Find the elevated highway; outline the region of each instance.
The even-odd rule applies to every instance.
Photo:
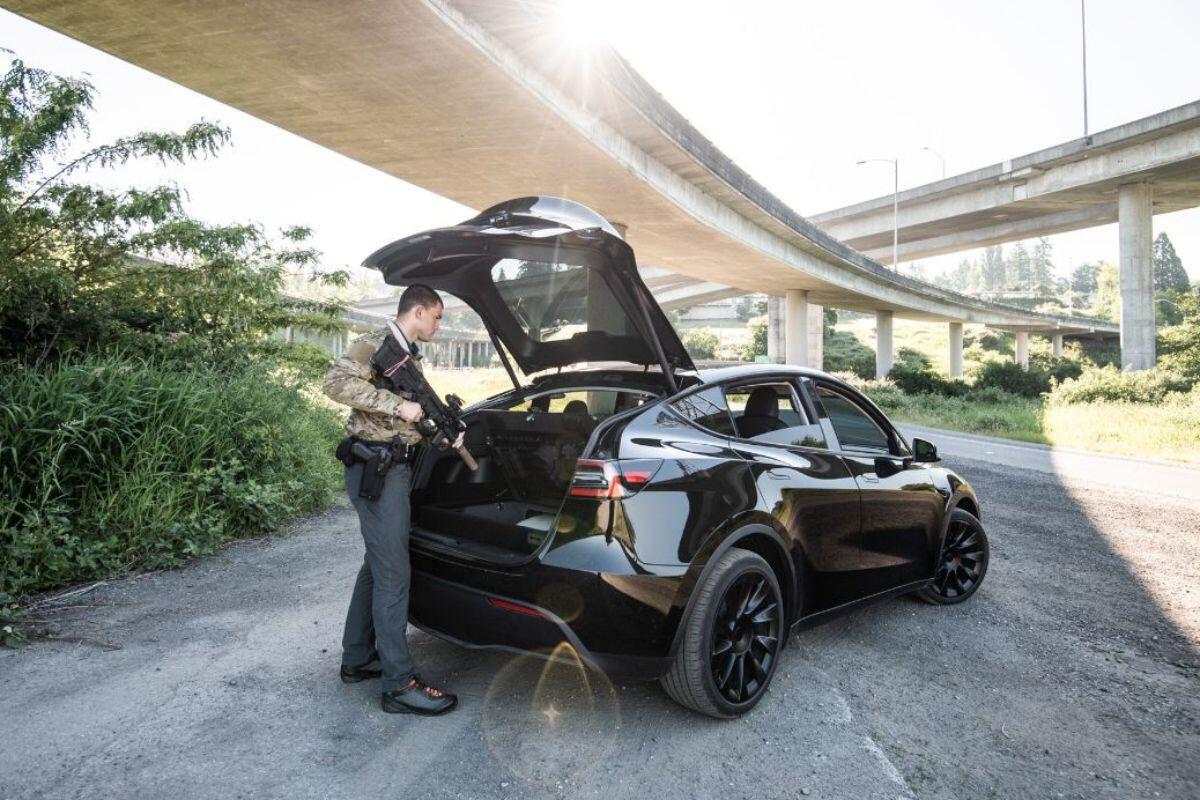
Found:
[[[715,285],[786,297],[786,359],[802,365],[816,362],[821,305],[876,313],[878,334],[877,370],[885,375],[892,363],[891,330],[894,316],[948,322],[951,371],[961,368],[962,324],[968,321],[1017,332],[1018,354],[1027,353],[1027,334],[1115,336],[1119,329],[1103,321],[1056,317],[980,300],[897,275],[799,216],[713,146],[610,48],[569,44],[557,22],[555,4],[541,0],[503,4],[478,0],[403,0],[387,3],[347,0],[334,6],[315,0],[211,0],[202,4],[180,0],[0,0],[4,7],[389,174],[475,208],[526,194],[556,194],[579,200],[628,228],[627,237],[643,263]]]
[[[813,216],[809,219],[831,235],[871,257],[891,263],[894,228],[899,237],[898,255],[901,260],[910,260],[1016,240],[1118,222],[1122,302],[1122,352],[1125,365],[1144,369],[1154,364],[1154,300],[1151,251],[1152,215],[1200,206],[1200,100],[1085,137],[930,184]]]

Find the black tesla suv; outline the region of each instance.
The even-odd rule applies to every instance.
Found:
[[[915,438],[910,446],[874,404],[846,383],[821,371],[781,365],[752,365],[697,371],[672,326],[638,275],[633,252],[607,220],[581,205],[557,198],[533,197],[504,202],[459,225],[411,236],[380,249],[366,260],[393,284],[423,283],[460,298],[479,314],[515,387],[468,408],[466,442],[479,464],[470,471],[454,451],[425,450],[414,466],[411,621],[420,628],[461,645],[530,651],[552,657],[568,646],[585,662],[616,677],[658,679],[673,699],[708,716],[732,717],[750,710],[766,693],[789,634],[864,602],[908,592],[942,605],[960,602],[976,592],[986,572],[989,552],[976,496],[965,480],[939,465],[934,445]]]

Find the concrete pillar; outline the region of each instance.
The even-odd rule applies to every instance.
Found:
[[[1063,354],[1063,344],[1064,338],[1062,334],[1053,334],[1051,338],[1052,342],[1052,355],[1055,357],[1061,357]]]
[[[809,327],[808,336],[809,366],[816,369],[823,369],[823,329],[824,325],[823,312],[823,306],[810,303],[808,307]]]
[[[1121,294],[1121,315],[1120,338],[1122,365],[1124,369],[1140,370],[1154,367],[1156,358],[1154,297],[1152,267],[1152,190],[1148,183],[1120,185],[1118,195],[1119,263]]]
[[[782,329],[782,317],[780,305],[781,298],[776,295],[769,295],[767,299],[767,355],[770,363],[779,363],[782,359],[781,335]]]
[[[786,363],[801,366],[809,366],[809,313],[808,290],[787,289],[786,294],[786,307],[785,312],[786,332],[785,355]]]
[[[882,379],[887,376],[893,365],[893,312],[889,310],[877,310],[876,315],[876,379]]]
[[[1015,360],[1022,368],[1027,370],[1029,366],[1029,358],[1028,341],[1029,335],[1027,331],[1017,331],[1015,334]]]
[[[961,379],[963,375],[963,322],[949,322],[949,376],[953,379]]]

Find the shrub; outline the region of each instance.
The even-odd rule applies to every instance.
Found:
[[[969,348],[976,345],[983,351],[997,353],[1010,356],[1014,354],[1014,340],[1011,335],[989,329],[985,329],[977,332],[964,335],[964,347]]]
[[[1159,366],[1173,371],[1194,384],[1200,383],[1200,286],[1194,288],[1189,292],[1181,293],[1176,297],[1180,323],[1160,330],[1157,343],[1159,355]]]
[[[313,404],[284,374],[268,375],[250,368],[223,371],[201,365],[183,371],[166,362],[116,354],[70,360],[39,368],[17,366],[0,374],[0,592],[16,596],[79,580],[96,579],[132,568],[154,568],[176,564],[188,556],[212,552],[223,540],[274,531],[299,514],[317,510],[330,502],[338,486],[338,469],[330,451],[340,434],[336,412]]]
[[[1076,359],[1065,357],[1056,357],[1043,353],[1033,353],[1030,357],[1030,368],[1045,372],[1053,382],[1061,382],[1068,379],[1079,377],[1083,370],[1083,363]]]
[[[914,370],[931,370],[932,365],[928,357],[922,352],[912,348],[906,347],[900,347],[896,354],[896,362]]]
[[[986,404],[999,404],[1012,401],[1016,396],[995,386],[980,387],[970,389],[967,395],[972,402]]]
[[[1051,387],[1050,375],[1032,365],[1027,370],[1014,362],[989,361],[980,366],[975,382],[976,386],[982,388],[993,387],[1011,394],[1033,398],[1049,391]]]
[[[887,376],[899,389],[907,394],[940,394],[943,380],[929,368],[916,367],[902,361],[894,365]]]
[[[715,357],[720,343],[718,336],[710,331],[699,330],[690,333],[684,337],[683,343],[688,353],[695,359],[711,359]]]
[[[766,317],[758,317],[750,320],[749,327],[751,334],[750,341],[741,353],[741,359],[747,361],[753,361],[759,356],[766,356],[768,352],[768,321]]]
[[[970,393],[970,386],[961,380],[944,378],[930,367],[926,358],[921,356],[925,366],[914,366],[912,361],[896,364],[889,373],[889,379],[908,395],[929,394],[951,397],[963,397]]]
[[[1160,369],[1132,372],[1126,372],[1110,366],[1089,369],[1077,378],[1067,380],[1056,386],[1050,396],[1052,404],[1063,405],[1097,402],[1158,403],[1172,394],[1181,394],[1191,389],[1190,382],[1176,372]]]
[[[865,394],[883,410],[894,410],[903,406],[906,401],[905,395],[897,385],[889,379],[877,380],[863,379],[853,373],[838,373],[839,377]]]
[[[862,380],[872,380],[875,375],[876,362],[874,350],[864,345],[852,332],[827,329],[823,341],[823,359],[824,369],[829,372],[849,373]]]

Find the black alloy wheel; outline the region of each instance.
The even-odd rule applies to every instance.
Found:
[[[779,582],[771,567],[761,556],[749,551],[732,548],[720,557],[697,590],[696,602],[684,623],[683,637],[670,670],[661,682],[669,695],[683,705],[710,716],[729,718],[746,713],[763,697],[774,673],[785,637],[785,617]]]
[[[965,510],[955,508],[953,512],[935,576],[931,584],[917,593],[921,599],[937,604],[954,604],[964,601],[975,593],[986,575],[990,552],[987,536],[979,520]]]
[[[780,602],[771,589],[765,575],[749,572],[737,579],[726,591],[715,618],[711,633],[712,642],[710,666],[718,691],[731,703],[744,703],[753,697],[762,687],[776,656],[781,620]]]

